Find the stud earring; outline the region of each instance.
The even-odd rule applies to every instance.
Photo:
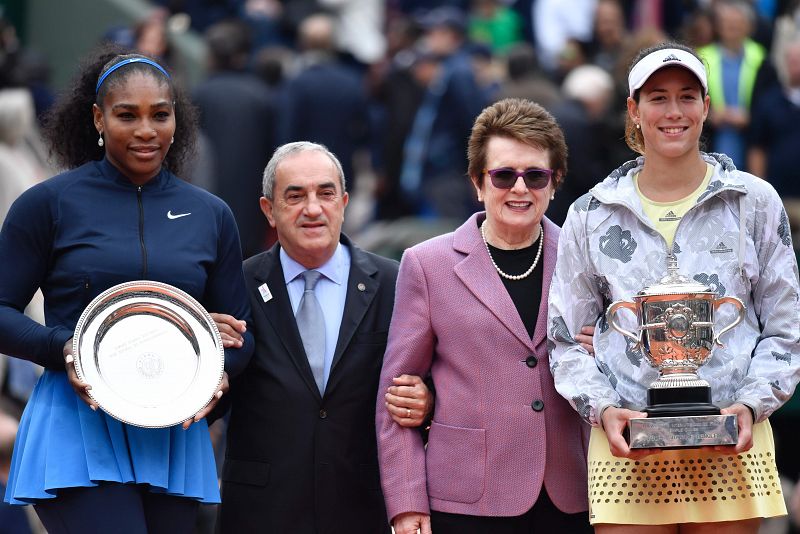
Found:
[[[175,140],[174,137],[174,135],[171,139],[170,144],[173,144]]]
[[[99,137],[97,143],[99,147],[103,147],[104,145],[104,141],[102,136],[102,132],[100,132]]]
[[[553,194],[552,192],[550,198],[551,201],[554,200],[555,196],[554,192]]]
[[[636,123],[636,129],[639,130],[640,128],[640,123]]]

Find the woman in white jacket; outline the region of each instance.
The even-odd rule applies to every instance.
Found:
[[[798,271],[786,215],[776,191],[765,181],[736,169],[726,155],[701,153],[698,142],[709,107],[705,67],[692,50],[672,42],[642,51],[634,60],[629,75],[627,142],[643,156],[624,164],[572,205],[564,225],[549,301],[549,338],[552,343],[551,366],[557,389],[593,427],[589,454],[590,518],[598,532],[702,532],[722,529],[726,532],[756,532],[761,518],[786,514],[775,465],[772,434],[767,417],[791,396],[800,376],[800,295]],[[717,348],[698,374],[711,384],[713,402],[738,418],[739,440],[735,446],[697,449],[631,451],[621,433],[631,417],[645,417],[647,386],[659,375],[627,338],[609,329],[603,313],[612,301],[630,298],[665,275],[668,254],[676,255],[681,273],[715,289],[719,295],[736,296],[746,303],[746,319],[724,337],[725,348]],[[597,320],[593,360],[575,339],[582,325]],[[718,310],[717,323],[731,324],[735,311],[727,305]]]

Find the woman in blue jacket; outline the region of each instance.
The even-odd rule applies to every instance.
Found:
[[[150,58],[106,49],[85,62],[71,89],[61,99],[50,116],[45,133],[53,153],[68,170],[28,190],[12,206],[0,232],[0,352],[30,360],[46,367],[22,416],[5,500],[13,504],[33,504],[48,532],[191,532],[199,503],[219,503],[216,471],[204,411],[182,425],[160,429],[139,428],[119,422],[96,408],[75,374],[71,349],[73,331],[83,309],[93,298],[114,284],[146,278],[175,285],[190,294],[210,310],[249,319],[237,228],[231,212],[221,200],[177,178],[193,147],[196,120],[187,99],[178,91],[166,69]],[[246,333],[241,347],[225,350],[225,370],[232,375],[243,369],[252,350],[252,337]],[[34,323],[22,311],[38,287],[44,293],[46,326]],[[227,376],[214,401],[227,386]]]

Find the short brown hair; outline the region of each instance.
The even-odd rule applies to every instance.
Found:
[[[567,148],[562,131],[553,116],[540,105],[528,100],[515,98],[509,98],[497,102],[484,109],[475,120],[469,140],[468,149],[468,171],[471,179],[475,181],[479,187],[483,185],[483,176],[486,163],[486,153],[489,140],[493,137],[507,137],[549,152],[550,166],[553,171],[554,188],[559,188],[563,182],[567,171]]]

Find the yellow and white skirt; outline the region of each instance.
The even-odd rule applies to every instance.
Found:
[[[655,525],[662,524],[732,521],[760,517],[764,518],[787,514],[775,461],[775,451],[772,430],[768,420],[753,426],[753,447],[747,452],[737,455],[721,454],[710,449],[685,449],[667,450],[637,461],[614,457],[610,452],[604,431],[596,427],[592,429],[588,457],[590,523]]]

